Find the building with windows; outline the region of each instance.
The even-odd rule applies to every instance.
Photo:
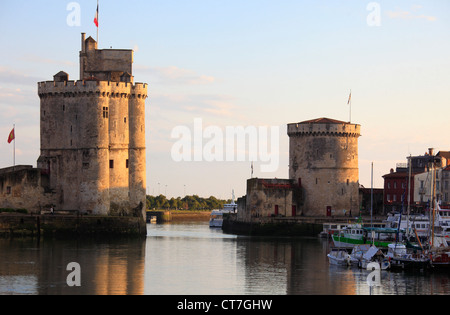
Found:
[[[420,174],[416,175],[414,179],[416,188],[414,192],[414,199],[416,203],[425,209],[429,207],[430,199],[431,201],[432,196],[435,196],[437,202],[441,203],[441,206],[446,207],[450,206],[450,166],[446,166],[435,170],[429,170]]]
[[[410,207],[414,207],[414,190],[415,184],[414,179],[416,174],[411,172],[411,176],[409,179],[409,172],[402,169],[398,169],[395,171],[391,169],[390,173],[383,176],[384,180],[384,190],[383,201],[385,213],[393,212],[406,211],[408,204],[408,195],[409,197],[409,203]],[[408,187],[410,187],[409,194],[408,191]]]
[[[449,192],[448,190],[450,177],[447,170],[450,156],[447,151],[442,151],[435,155],[434,151],[431,147],[424,155],[408,157],[408,163],[398,163],[395,172],[392,168],[390,173],[383,176],[384,180],[384,195],[383,200],[385,213],[392,212],[406,211],[408,204],[408,195],[409,197],[409,203],[412,212],[421,213],[425,211],[429,206],[432,196],[435,196],[437,202],[449,204]],[[411,169],[411,177],[408,176]],[[408,184],[410,189],[408,194]]]
[[[146,179],[145,136],[145,103],[147,96],[147,84],[135,83],[132,74],[133,51],[114,49],[99,50],[96,41],[82,32],[80,58],[80,80],[70,82],[68,74],[62,71],[56,74],[52,81],[38,82],[38,93],[40,100],[40,155],[37,161],[37,169],[21,168],[19,175],[13,167],[1,173],[0,207],[17,208],[23,200],[28,200],[26,206],[30,212],[37,212],[52,207],[58,210],[69,211],[73,210],[100,215],[145,217]]]

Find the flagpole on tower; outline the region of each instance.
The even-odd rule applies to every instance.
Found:
[[[350,89],[349,100],[348,98],[349,112],[349,123],[351,123],[351,102],[352,102],[351,98],[352,94],[351,96],[352,93]]]
[[[15,141],[16,143],[15,138],[15,124],[13,124],[14,136],[13,142],[14,140],[13,147],[13,171],[15,168]]]
[[[97,6],[96,15],[94,21],[95,24],[97,28],[97,48],[99,48],[99,0],[97,0]]]
[[[14,141],[13,146],[13,171],[15,167],[15,124],[13,124],[13,128],[9,134],[7,143],[9,144],[13,141]]]
[[[97,47],[100,48],[99,45],[99,0],[97,0]]]

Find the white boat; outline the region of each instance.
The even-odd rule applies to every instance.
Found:
[[[380,266],[381,270],[386,270],[390,268],[390,263],[388,257],[385,256],[382,251],[375,246],[372,246],[364,253],[359,261],[359,265],[358,266],[363,269],[367,269],[368,265],[373,262],[377,262]]]
[[[152,216],[150,220],[150,223],[155,224],[157,223],[157,216]]]
[[[352,264],[355,265],[360,266],[360,263],[364,256],[366,252],[370,249],[370,245],[368,244],[361,244],[363,245],[358,245],[354,246],[350,255],[351,257]]]
[[[213,210],[210,215],[210,219],[209,224],[210,227],[220,227],[221,229],[223,222],[223,211],[221,210]]]
[[[229,213],[236,213],[237,209],[237,205],[234,200],[234,190],[233,193],[233,197],[231,203],[227,204],[224,205],[223,209],[217,210],[213,210],[210,215],[210,217],[209,226],[212,227],[217,228],[215,227],[221,228],[223,224],[223,215]]]
[[[409,218],[409,231],[410,235],[414,235],[416,233],[419,238],[423,240],[428,237],[428,233],[430,226],[430,221],[428,217],[423,215],[410,215]],[[407,215],[401,215],[397,212],[396,214],[388,216],[384,222],[387,228],[395,229],[399,229],[399,221],[400,223],[400,230],[404,230],[406,234],[408,231],[408,219]]]
[[[437,207],[435,219],[435,227],[434,225],[435,231],[434,229],[435,234],[441,236],[446,237],[450,237],[450,209],[441,209],[439,203],[438,202]]]
[[[351,266],[352,262],[350,254],[344,249],[336,248],[335,248],[331,250],[331,251],[327,256],[329,259],[329,263],[332,265],[347,266]]]
[[[324,238],[331,238],[331,235],[341,230],[349,224],[346,223],[323,223],[323,228],[321,232],[319,233],[319,237]]]

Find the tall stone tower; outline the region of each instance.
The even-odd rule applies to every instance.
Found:
[[[288,134],[290,138],[290,155],[289,178],[299,183],[303,191],[303,197],[304,203],[302,207],[304,216],[327,216],[327,211],[334,210],[333,215],[349,215],[350,211],[355,215],[359,209],[359,178],[358,155],[358,139],[360,135],[360,125],[324,118],[288,124]]]
[[[98,50],[96,41],[90,37],[86,39],[83,32],[80,55],[80,81],[69,81],[68,73],[60,72],[54,76],[54,81],[38,82],[38,92],[40,99],[41,154],[38,160],[38,167],[48,172],[50,180],[50,188],[58,197],[57,208],[63,210],[80,210],[102,215],[139,216],[145,218],[146,178],[145,133],[145,101],[147,97],[147,84],[133,82],[132,69],[133,51],[112,49]]]

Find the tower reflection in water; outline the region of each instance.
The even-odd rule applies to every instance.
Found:
[[[80,240],[72,241],[42,240],[38,243],[34,240],[2,240],[0,242],[0,251],[2,255],[2,260],[0,266],[0,294],[76,295],[141,295],[144,291],[145,240],[107,241]],[[67,277],[72,272],[67,270],[67,265],[72,262],[77,262],[80,266],[81,287],[71,287],[67,285]]]

